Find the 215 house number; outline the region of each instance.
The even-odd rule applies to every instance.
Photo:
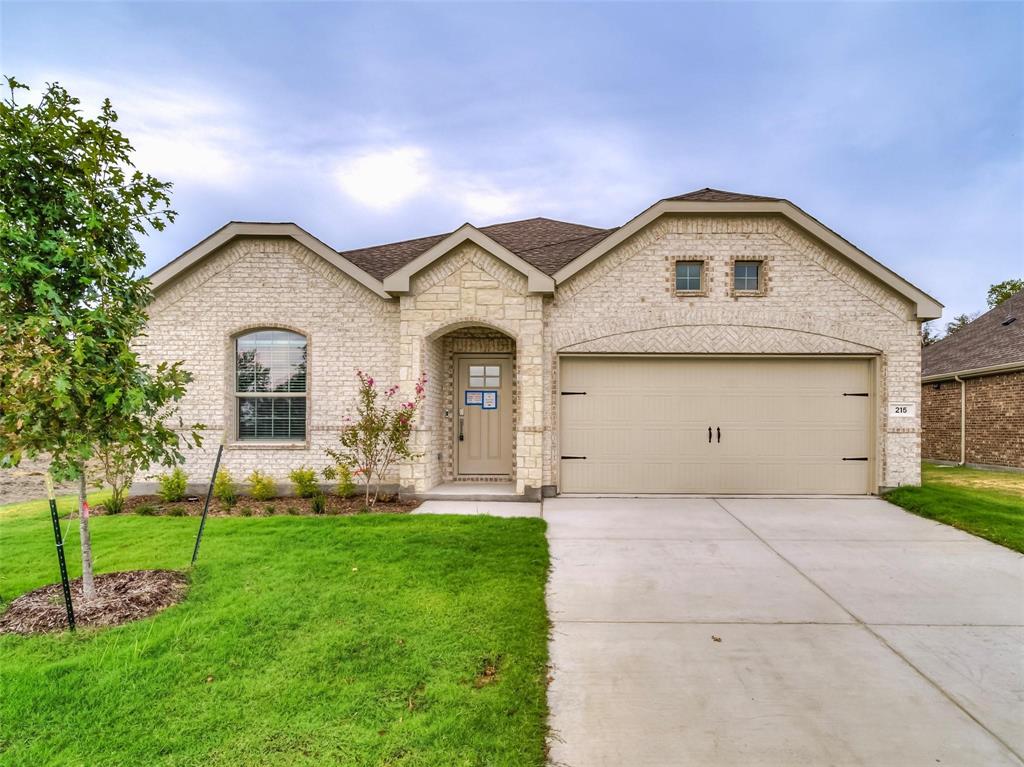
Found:
[[[911,403],[894,403],[889,406],[889,413],[891,417],[913,417],[915,414],[915,405]]]

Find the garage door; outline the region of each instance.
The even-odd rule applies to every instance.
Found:
[[[871,418],[874,406],[870,360],[833,358],[750,358],[564,357],[560,359],[561,492],[690,493],[870,493],[871,461]]]

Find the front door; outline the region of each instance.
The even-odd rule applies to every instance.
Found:
[[[458,358],[455,393],[457,460],[456,473],[461,476],[472,475],[511,475],[513,436],[511,362],[510,357],[485,357],[467,356]]]

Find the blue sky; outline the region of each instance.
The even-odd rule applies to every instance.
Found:
[[[144,169],[175,183],[176,224],[145,242],[151,268],[163,264],[229,220],[293,220],[336,248],[345,249],[451,230],[466,220],[479,225],[540,215],[600,226],[619,225],[659,198],[707,186],[786,197],[946,304],[946,316],[983,308],[987,285],[1024,272],[1024,4],[582,4],[84,3],[2,3],[2,70],[36,87],[57,78],[93,109],[103,95],[112,99]]]

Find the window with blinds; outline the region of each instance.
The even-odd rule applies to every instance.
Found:
[[[263,330],[239,336],[236,340],[235,375],[235,394],[237,402],[237,439],[242,440],[271,441],[303,441],[306,435],[307,385],[307,344],[305,336],[285,330]]]

